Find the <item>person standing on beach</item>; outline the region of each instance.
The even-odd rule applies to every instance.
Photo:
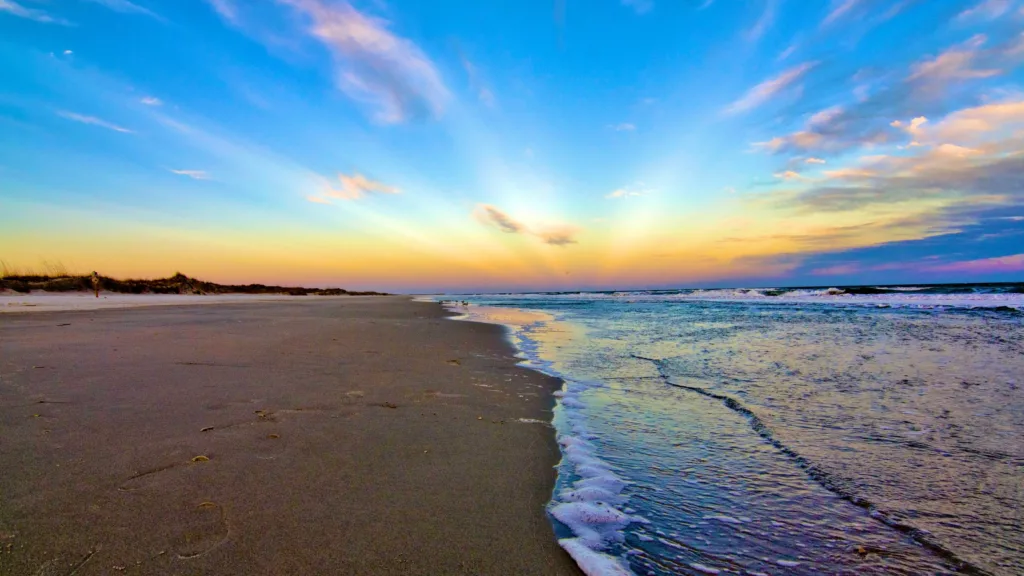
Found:
[[[100,284],[100,280],[96,271],[93,271],[91,277],[91,283],[95,293],[96,298],[100,297],[99,296]]]

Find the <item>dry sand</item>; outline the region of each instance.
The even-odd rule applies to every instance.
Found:
[[[184,574],[249,575],[290,574],[580,574],[557,544],[545,513],[559,453],[549,426],[518,422],[519,418],[549,420],[555,380],[517,366],[498,326],[445,320],[440,306],[396,297],[322,298],[313,296],[272,302],[0,315],[0,575]]]
[[[292,301],[302,298],[353,298],[349,296],[293,296],[282,294],[262,294],[258,295],[242,294],[196,295],[162,294],[149,294],[141,295],[101,292],[98,298],[91,292],[46,293],[38,291],[26,294],[9,291],[0,293],[0,313],[60,311],[178,305],[203,305],[233,303],[258,303]]]

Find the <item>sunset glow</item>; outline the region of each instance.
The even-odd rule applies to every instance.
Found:
[[[1014,1],[672,1],[400,2],[307,0],[174,2],[111,0],[50,3],[0,0],[0,259],[27,268],[45,259],[114,276],[162,276],[178,271],[213,281],[282,283],[400,291],[641,288],[724,285],[800,285],[1015,280],[1024,274],[1024,75],[1024,6]]]

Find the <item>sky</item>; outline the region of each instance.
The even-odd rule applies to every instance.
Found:
[[[1008,281],[1024,279],[1024,0],[465,0],[0,0],[0,258],[11,268],[31,269],[49,262],[115,277],[163,277],[178,271],[201,279],[411,292],[549,290]]]

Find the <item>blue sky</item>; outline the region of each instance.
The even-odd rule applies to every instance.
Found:
[[[573,0],[462,2],[287,0],[0,0],[0,259],[25,268],[47,260],[113,275],[160,276],[178,270],[212,280],[303,283],[397,290],[647,287],[705,285],[1018,280],[1024,275],[1024,195],[1020,176],[1024,115],[1020,65],[1024,60],[1024,6],[1016,0],[806,0]]]

